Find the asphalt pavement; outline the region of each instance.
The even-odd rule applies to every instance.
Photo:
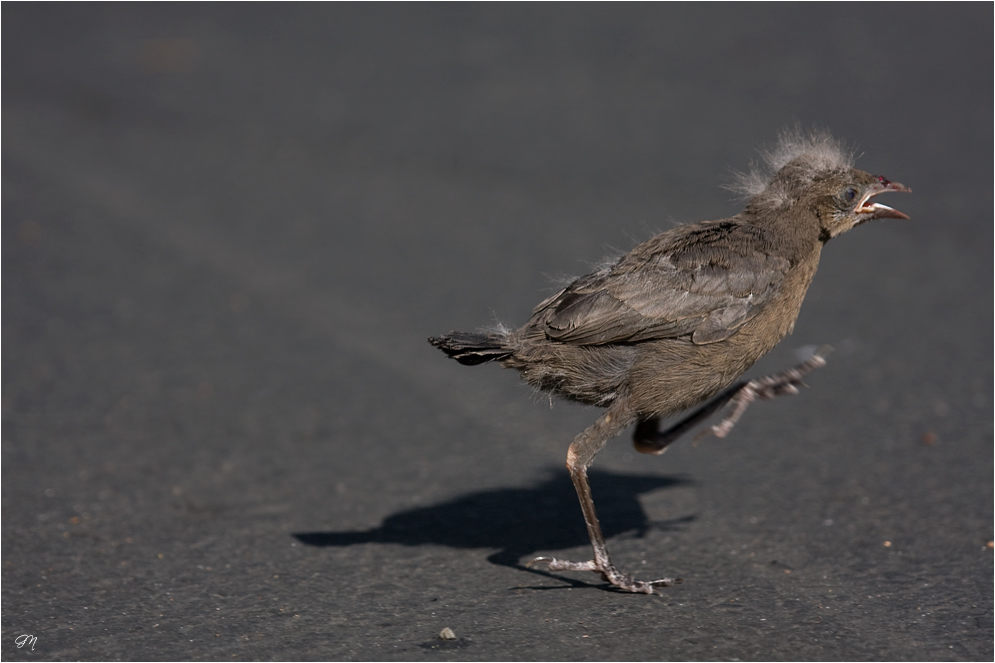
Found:
[[[990,3],[929,5],[49,4],[3,5],[2,275],[2,656],[8,660],[989,660],[993,658],[993,8]],[[425,342],[430,335],[526,321],[532,307],[566,280],[678,223],[732,215],[742,203],[723,187],[786,127],[826,127],[859,153],[858,166],[912,187],[914,194],[886,200],[912,217],[866,225],[830,242],[793,334],[749,372],[758,376],[790,366],[808,349],[828,343],[835,350],[800,395],[754,405],[727,439],[682,440],[660,458],[636,454],[626,434],[608,445],[591,471],[595,498],[616,564],[644,579],[675,575],[684,581],[654,597],[614,592],[592,573],[550,573],[524,564],[537,553],[585,560],[589,542],[564,465],[566,446],[600,411],[546,398],[496,366],[460,367]]]

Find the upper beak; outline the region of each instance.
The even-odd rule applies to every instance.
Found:
[[[888,218],[909,219],[909,216],[888,206],[871,202],[873,197],[885,192],[907,192],[911,193],[911,189],[897,182],[890,182],[886,178],[878,177],[879,182],[870,186],[854,210],[857,215],[870,215],[861,219],[861,222],[868,221],[873,219]]]

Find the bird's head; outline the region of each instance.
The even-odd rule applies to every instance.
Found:
[[[764,153],[765,165],[739,177],[739,181],[733,188],[752,196],[746,210],[761,218],[792,223],[804,218],[817,218],[819,238],[825,241],[867,221],[883,218],[910,218],[903,213],[873,200],[879,194],[891,191],[910,192],[910,188],[881,176],[873,175],[853,167],[853,155],[826,133],[803,134],[796,130],[783,132],[777,145],[771,150]]]
[[[825,241],[867,221],[884,218],[909,219],[906,214],[873,200],[878,195],[887,192],[911,192],[910,188],[881,176],[875,176],[854,167],[830,171],[817,176],[799,190],[796,202],[814,211],[820,222],[820,238]]]

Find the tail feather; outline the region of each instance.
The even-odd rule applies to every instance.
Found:
[[[465,332],[454,332],[447,335],[428,338],[430,343],[444,352],[450,357],[465,365],[474,365],[506,358],[512,355],[513,351],[504,346],[505,335],[496,334]]]

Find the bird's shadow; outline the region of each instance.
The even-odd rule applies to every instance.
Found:
[[[573,486],[566,471],[549,471],[548,477],[532,487],[495,489],[471,493],[440,504],[402,511],[386,518],[379,527],[360,531],[299,532],[292,535],[303,544],[322,547],[338,547],[371,542],[410,545],[436,544],[460,548],[483,548],[498,549],[487,558],[494,564],[523,569],[520,559],[534,556],[536,552],[561,550],[589,544],[589,540]],[[655,522],[649,521],[638,499],[639,494],[689,483],[685,478],[660,477],[591,470],[589,476],[605,538],[628,534],[641,537],[650,529],[670,529],[693,520],[694,516]]]

